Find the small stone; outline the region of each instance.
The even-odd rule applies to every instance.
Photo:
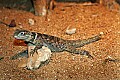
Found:
[[[62,61],[57,61],[60,63]]]
[[[28,22],[30,25],[34,25],[34,21],[35,22],[33,19],[29,19]]]
[[[50,21],[50,19],[47,20]]]
[[[9,25],[9,27],[16,27],[16,23],[14,19],[12,20],[11,21]]]
[[[21,28],[23,28],[23,26],[21,25],[18,26]]]
[[[73,55],[72,59],[75,60],[75,57]]]
[[[106,56],[111,59],[113,58],[110,56]]]
[[[103,35],[105,33],[101,32],[99,33]]]
[[[65,33],[70,35],[76,33],[76,28],[69,29],[69,27],[67,27],[66,31],[67,32]]]
[[[19,22],[18,25],[22,25],[23,24]]]
[[[120,22],[117,23],[120,24]]]
[[[8,18],[9,17],[4,17],[4,20],[7,20]]]
[[[118,34],[120,34],[120,31],[118,31]]]

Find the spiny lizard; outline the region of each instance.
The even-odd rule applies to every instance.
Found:
[[[67,40],[57,37],[45,34],[38,33],[34,32],[32,32],[25,30],[19,30],[17,29],[14,34],[14,38],[23,40],[27,42],[28,44],[26,45],[31,46],[36,46],[30,53],[30,55],[33,55],[35,51],[36,51],[42,47],[42,46],[46,46],[47,47],[53,52],[58,52],[67,51],[71,53],[83,55],[85,55],[91,58],[93,58],[89,53],[89,52],[85,50],[80,50],[75,48],[81,47],[85,45],[90,43],[95,42],[101,39],[101,34],[98,35],[87,39],[79,40]],[[19,53],[15,56],[12,57],[12,59],[15,59],[19,57],[19,56],[23,56],[24,55],[29,54],[27,50],[25,51],[24,51],[20,53]]]

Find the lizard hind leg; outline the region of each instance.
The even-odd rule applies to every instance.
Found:
[[[84,50],[80,50],[75,48],[71,46],[69,47],[67,47],[66,51],[70,52],[70,53],[83,55],[87,56],[88,58],[92,58],[93,60],[93,56],[90,55],[88,51]]]

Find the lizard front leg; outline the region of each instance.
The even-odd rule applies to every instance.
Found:
[[[23,57],[28,57],[28,50],[24,50],[26,51],[23,51],[19,53],[16,54],[9,59],[13,60]]]
[[[32,55],[36,52],[38,54],[37,50],[42,48],[42,46],[35,46],[35,48],[30,50],[29,54],[30,52],[30,56],[34,56]]]
[[[88,58],[92,58],[94,57],[90,55],[88,51],[84,50],[80,50],[75,48],[71,46],[70,46],[66,48],[66,52],[67,51],[71,53],[83,55],[87,56]]]
[[[29,56],[33,56],[34,53],[37,53],[37,50],[42,48],[42,45],[41,44],[37,44],[35,45],[31,43],[28,43],[28,52]]]
[[[37,54],[37,50],[41,48],[39,47],[35,47],[35,48],[30,50],[30,49],[25,50],[12,56],[10,59],[13,60],[23,57],[27,57],[28,58],[28,52],[30,55],[29,56],[34,56],[32,55],[36,52]]]

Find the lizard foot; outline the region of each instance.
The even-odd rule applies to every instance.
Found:
[[[83,50],[82,55],[85,55],[89,58],[93,59],[93,56],[90,55],[88,51],[84,51]]]

